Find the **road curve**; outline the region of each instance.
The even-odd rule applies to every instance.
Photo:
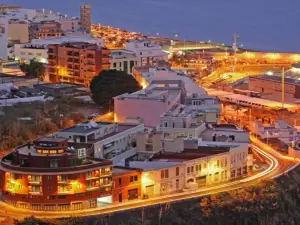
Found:
[[[80,211],[47,212],[43,211],[30,211],[23,209],[19,209],[12,206],[8,205],[3,202],[0,202],[0,208],[2,208],[0,214],[10,216],[14,218],[22,219],[31,215],[40,218],[54,218],[84,216],[103,214],[106,214],[121,211],[142,207],[166,203],[171,202],[181,201],[187,199],[195,198],[207,195],[219,193],[233,190],[241,188],[245,186],[254,185],[259,183],[263,180],[272,179],[277,176],[281,175],[291,168],[293,168],[299,164],[299,162],[295,162],[290,160],[284,159],[275,154],[275,155],[271,152],[267,151],[262,147],[255,144],[252,149],[265,158],[269,163],[269,165],[267,169],[254,175],[250,177],[246,177],[242,179],[225,183],[215,186],[207,187],[200,190],[178,193],[165,196],[161,196],[154,198],[143,200],[130,201],[130,202],[107,206],[102,208],[80,210]]]

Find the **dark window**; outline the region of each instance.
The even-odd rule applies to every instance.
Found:
[[[176,176],[179,176],[179,167],[176,167]]]
[[[133,182],[134,179],[133,176],[130,176],[130,182]]]
[[[122,185],[122,179],[120,178],[118,179],[119,185]]]
[[[115,63],[114,61],[113,66],[115,69],[117,65],[116,66],[116,62]]]
[[[134,181],[138,181],[138,176],[134,176]]]
[[[165,172],[165,178],[168,178],[168,169],[166,169]]]
[[[66,199],[67,196],[65,195],[60,195],[59,194],[58,199]]]

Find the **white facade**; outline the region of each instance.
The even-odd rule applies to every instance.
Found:
[[[132,68],[137,65],[137,62],[138,60],[134,52],[133,52],[123,49],[119,50],[111,50],[111,69],[114,69],[119,71],[123,71],[129,74],[132,74]]]
[[[16,9],[14,10],[8,11],[6,15],[5,16],[6,18],[11,19],[28,20],[34,20],[37,16],[38,15],[36,10],[34,9]]]
[[[64,37],[55,38],[37,39],[33,39],[30,43],[22,44],[15,44],[13,54],[13,58],[14,56],[16,60],[20,60],[26,62],[26,63],[30,62],[31,59],[35,59],[40,62],[44,63],[48,63],[48,45],[51,44],[61,44],[65,42],[85,42],[89,43],[96,44],[101,47],[105,45],[103,39],[87,37],[68,36],[64,36]]]
[[[252,132],[257,135],[264,139],[272,138],[276,138],[287,144],[289,144],[294,143],[298,141],[300,137],[296,128],[288,125],[286,122],[280,120],[275,122],[274,126],[265,126],[259,122],[257,121],[251,124],[251,129],[250,127],[251,132]]]
[[[8,25],[8,19],[0,16],[0,60],[7,60],[8,58]]]
[[[153,65],[159,61],[163,60],[164,61],[168,61],[168,54],[162,50],[161,46],[157,44],[155,44],[148,40],[134,40],[127,43],[125,49],[134,52],[138,60],[137,61],[137,66]]]
[[[167,134],[171,137],[199,137],[202,132],[206,129],[206,124],[200,121],[196,121],[194,118],[193,119],[191,114],[177,113],[170,113],[168,112],[163,114],[160,118],[160,125],[158,129],[160,131]]]
[[[139,162],[135,161],[129,163],[130,167],[135,168],[139,168],[143,169],[142,176],[142,196],[151,198],[151,197],[169,194],[179,192],[184,188],[184,166],[182,163],[170,162]]]
[[[114,123],[89,122],[85,123],[79,124],[67,129],[62,130],[56,134],[59,136],[68,138],[69,142],[88,143],[93,143],[95,152],[94,153],[94,158],[112,158],[132,148],[131,144],[135,137],[137,133],[144,130],[144,124],[128,124]]]

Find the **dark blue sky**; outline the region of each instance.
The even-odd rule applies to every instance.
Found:
[[[300,15],[299,11],[300,7],[300,0],[290,0],[286,1],[280,0],[209,0],[90,0],[86,1],[78,0],[51,0],[47,1],[37,0],[3,0],[8,4],[19,4],[26,8],[44,8],[72,15],[79,15],[79,5],[85,2],[92,4],[93,16],[93,22],[112,25],[131,30],[144,32],[146,34],[156,34],[157,32],[164,36],[171,36],[177,32],[182,39],[186,38],[196,40],[210,40],[232,44],[232,33],[238,33],[241,37],[239,42],[246,47],[264,50],[270,50],[300,52],[300,31],[299,27]]]

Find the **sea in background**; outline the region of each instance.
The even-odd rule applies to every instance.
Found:
[[[281,0],[84,0],[51,0],[47,1],[39,0],[4,0],[3,4],[17,4],[21,5],[25,8],[50,9],[65,14],[79,16],[79,4],[88,3],[92,5],[92,17],[93,23],[100,23],[105,25],[109,25],[133,31],[138,31],[148,35],[157,35],[167,37],[172,37],[178,33],[178,38],[187,40],[220,42],[231,45],[233,41],[232,34],[237,33],[240,37],[237,43],[247,48],[269,51],[294,52],[300,52],[300,0],[289,0],[285,1]]]

